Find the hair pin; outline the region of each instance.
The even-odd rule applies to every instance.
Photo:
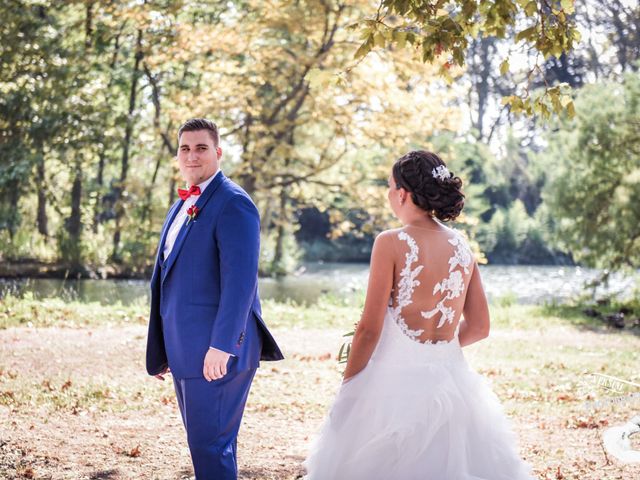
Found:
[[[439,178],[440,180],[444,180],[450,177],[451,175],[450,171],[448,169],[445,165],[439,165],[439,166],[433,169],[432,172],[432,176],[435,178]]]

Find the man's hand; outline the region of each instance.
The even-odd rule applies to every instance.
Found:
[[[207,381],[217,380],[223,378],[227,372],[227,365],[230,355],[227,353],[214,348],[210,348],[207,353],[204,360],[203,373],[204,376]]]
[[[168,366],[163,370],[163,371],[156,375],[155,374],[155,378],[160,379],[158,380],[164,381],[164,375],[165,375],[171,372]]]

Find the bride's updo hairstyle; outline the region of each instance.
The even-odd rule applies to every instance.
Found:
[[[411,151],[398,159],[393,166],[392,173],[397,189],[403,188],[409,192],[415,205],[442,221],[448,221],[455,220],[462,211],[464,204],[464,195],[461,190],[463,181],[449,172],[441,158],[434,153],[425,151]]]

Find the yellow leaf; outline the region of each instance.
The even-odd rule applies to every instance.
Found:
[[[332,79],[333,73],[329,70],[323,70],[316,68],[310,70],[307,76],[311,88],[314,89],[328,85]]]
[[[570,95],[565,95],[562,95],[560,100],[563,108],[566,108],[569,103],[572,103],[572,99]]]
[[[529,1],[525,7],[525,13],[529,16],[533,16],[537,13],[538,9],[538,6],[536,1]]]
[[[561,6],[565,13],[570,14],[574,13],[575,11],[574,0],[561,0]]]
[[[519,98],[514,95],[510,95],[512,96],[508,96],[502,97],[501,102],[502,105],[509,105],[513,104],[515,99],[517,98]]]
[[[378,32],[376,32],[373,39],[373,42],[376,47],[384,48],[384,47],[386,43],[385,39],[382,33]]]
[[[509,71],[510,66],[509,63],[508,59],[505,59],[500,65],[500,71],[501,75],[506,75]]]
[[[401,49],[405,47],[406,43],[407,36],[406,32],[402,31],[395,31],[393,34],[393,38],[396,42],[397,46]]]

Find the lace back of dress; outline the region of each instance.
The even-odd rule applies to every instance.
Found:
[[[392,317],[406,336],[420,343],[448,343],[457,338],[460,321],[472,268],[472,254],[463,236],[455,230],[434,231],[410,226],[397,231],[394,241],[396,270],[392,303]]]

